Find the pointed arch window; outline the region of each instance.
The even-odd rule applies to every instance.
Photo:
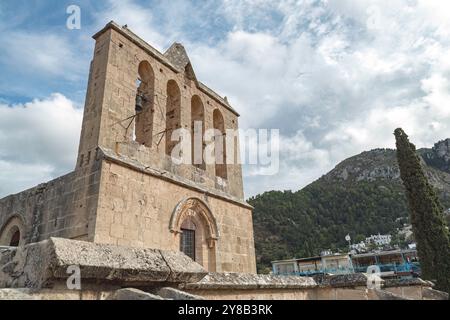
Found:
[[[143,61],[139,64],[138,71],[137,88],[135,108],[136,115],[135,124],[134,139],[139,143],[151,147],[153,138],[154,98],[154,87],[155,79],[153,70],[149,62]]]
[[[174,233],[176,237],[179,237],[180,250],[192,258],[210,272],[216,272],[216,242],[219,238],[219,232],[217,223],[210,209],[205,202],[195,197],[182,200],[176,207],[171,217],[169,228],[170,232]]]
[[[199,95],[194,95],[191,100],[191,134],[192,164],[201,169],[205,170],[206,166],[204,160],[204,147],[205,149],[204,140],[205,125],[204,114],[204,107]]]
[[[167,91],[166,114],[166,129],[165,133],[166,137],[166,154],[171,155],[173,149],[176,145],[178,141],[172,141],[172,133],[177,129],[181,128],[181,97],[180,90],[177,84],[174,80],[169,80],[167,84]]]
[[[213,113],[213,126],[215,130],[214,140],[215,158],[215,172],[216,176],[223,179],[227,179],[226,150],[226,146],[225,127],[224,119],[222,113],[216,108]]]

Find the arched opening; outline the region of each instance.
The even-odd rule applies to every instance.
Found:
[[[0,246],[8,246],[17,247],[23,244],[23,240],[24,228],[24,224],[21,217],[17,216],[13,216],[13,217],[9,219],[5,225],[0,229]]]
[[[165,130],[166,138],[166,154],[171,155],[173,149],[176,145],[178,141],[172,141],[171,137],[173,132],[177,129],[181,128],[181,97],[180,90],[177,84],[174,80],[169,80],[167,84],[167,91],[166,114],[166,132]]]
[[[219,238],[219,234],[216,222],[209,208],[204,202],[197,198],[189,198],[180,202],[175,209],[171,217],[169,229],[177,237],[180,244],[180,250],[197,262],[210,272],[216,272],[216,242]]]
[[[195,166],[204,170],[206,168],[203,156],[204,154],[204,134],[205,130],[204,111],[204,107],[202,102],[199,96],[196,95],[191,98],[191,138],[192,160],[192,164]]]
[[[226,150],[226,146],[225,127],[224,119],[221,112],[216,108],[213,113],[213,127],[215,130],[214,139],[215,161],[215,172],[216,176],[223,179],[227,179]]]
[[[20,242],[21,237],[20,232],[17,227],[17,229],[13,234],[10,241],[9,246],[14,247],[18,247]]]
[[[137,88],[135,108],[136,115],[135,122],[135,132],[134,130],[135,140],[139,143],[150,147],[152,146],[154,109],[154,85],[155,79],[153,70],[149,62],[143,61],[139,64],[138,71]]]

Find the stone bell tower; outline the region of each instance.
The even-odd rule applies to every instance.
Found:
[[[140,248],[148,248],[181,251],[210,271],[225,272],[256,272],[252,217],[252,208],[244,201],[241,166],[238,160],[239,141],[237,136],[232,136],[234,147],[230,149],[229,137],[238,127],[238,114],[227,101],[198,80],[186,51],[181,44],[175,43],[164,53],[160,53],[128,29],[111,22],[94,36],[96,43],[90,70],[78,156],[75,171],[17,194],[0,199],[0,246],[19,246],[55,237]],[[188,148],[178,153],[181,157],[192,161],[176,162],[177,140],[172,136],[179,131],[191,133],[194,138],[193,148],[200,151],[200,156]],[[202,155],[214,149],[212,161],[206,161]],[[207,132],[212,130],[213,136],[207,139]]]
[[[198,80],[184,47],[175,42],[165,53],[161,53],[145,42],[127,28],[111,22],[94,36],[96,42],[93,60],[91,64],[76,171],[82,170],[99,161],[101,174],[94,225],[89,237],[93,242],[174,250],[181,250],[210,271],[256,272],[251,207],[244,201],[241,165],[237,161],[239,156],[237,152],[233,156],[235,160],[232,164],[225,162],[225,151],[215,155],[215,162],[209,163],[201,159],[188,164],[176,164],[171,155],[177,142],[173,141],[172,133],[178,129],[190,131],[214,129],[217,134],[209,142],[203,137],[199,146],[204,152],[211,143],[226,143],[226,129],[238,130],[238,114],[229,104],[226,98],[221,97]],[[235,150],[238,150],[238,138],[235,137]],[[194,127],[196,122],[201,123],[200,127]]]

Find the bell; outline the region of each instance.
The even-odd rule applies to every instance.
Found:
[[[143,99],[141,95],[137,94],[136,96],[135,107],[135,112],[138,113],[142,112],[143,110]]]

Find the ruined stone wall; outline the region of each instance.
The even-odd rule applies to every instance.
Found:
[[[15,219],[18,224],[22,224],[21,237],[21,244],[44,240],[52,236],[88,240],[93,237],[95,212],[97,205],[99,183],[100,179],[99,162],[95,162],[93,165],[79,169],[71,173],[17,194],[6,197],[0,200],[0,239],[5,242],[0,245],[9,245],[7,237],[2,237],[8,232],[9,222]]]
[[[337,288],[326,287],[288,289],[290,288],[280,289],[252,289],[248,290],[242,289],[228,289],[222,290],[218,289],[204,290],[185,290],[189,293],[203,297],[208,300],[422,300],[433,299],[432,296],[425,294],[429,289],[421,286],[410,286],[408,287],[402,287],[388,288],[379,291],[373,290],[369,290],[365,287],[347,288],[349,287]],[[438,299],[442,299],[443,294],[439,294]]]
[[[432,289],[429,285],[419,285],[412,285],[414,286],[400,285],[393,287],[386,287],[379,289],[368,289],[364,286],[356,287],[347,287],[335,288],[327,286],[316,286],[313,288],[269,288],[251,289],[247,290],[242,288],[231,289],[189,290],[184,291],[196,296],[200,296],[208,300],[330,300],[328,301],[336,300],[448,300],[448,294],[443,292]]]
[[[256,266],[253,237],[252,213],[249,206],[203,193],[172,182],[139,171],[121,164],[106,161],[103,166],[100,190],[100,198],[95,231],[95,242],[173,250],[179,250],[179,235],[170,232],[169,227],[171,218],[176,207],[183,200],[194,196],[205,202],[210,209],[217,223],[219,234],[213,248],[205,249],[203,256],[198,262],[211,271],[247,272],[252,273],[256,272]]]
[[[431,289],[433,284],[419,279],[393,280],[382,283],[380,289],[368,289],[367,284],[367,277],[363,274],[356,274],[327,276],[321,280],[308,277],[224,273],[210,273],[197,283],[180,284],[180,288],[185,291],[211,300],[239,300],[243,299],[254,300],[268,299],[281,300],[399,300],[408,299],[419,300],[448,299],[448,294]]]
[[[389,290],[367,290],[363,288],[355,289],[345,288],[283,289],[225,290],[196,290],[180,291],[180,297],[175,298],[175,300],[187,300],[181,294],[188,295],[197,299],[214,300],[326,300],[330,301],[337,300],[448,300],[448,298],[444,293],[435,291],[431,289],[417,286],[415,287],[410,287],[403,293],[403,287],[396,288],[399,294],[393,295],[389,294]],[[132,288],[122,289],[118,286],[107,286],[98,284],[89,286],[80,290],[68,290],[63,282],[61,284],[50,289],[41,289],[37,291],[31,291],[27,289],[0,289],[0,300],[2,300],[2,293],[5,297],[3,299],[26,299],[49,300],[158,300],[164,299],[163,297]],[[124,294],[118,295],[118,293],[125,290]],[[158,293],[158,288],[151,291]]]

